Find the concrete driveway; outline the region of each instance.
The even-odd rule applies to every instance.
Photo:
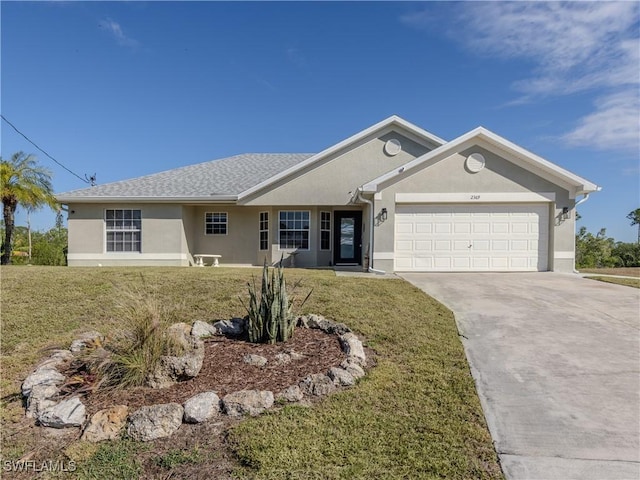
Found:
[[[510,479],[607,479],[640,479],[640,290],[581,278],[577,276],[551,273],[469,274],[442,273],[438,274],[405,274],[401,276],[449,307],[454,313],[489,427],[506,476]]]

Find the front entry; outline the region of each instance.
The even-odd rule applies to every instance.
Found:
[[[344,264],[361,265],[362,240],[362,211],[334,211],[334,265]]]

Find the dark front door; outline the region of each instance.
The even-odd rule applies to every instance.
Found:
[[[361,264],[362,238],[362,211],[334,211],[334,264]]]

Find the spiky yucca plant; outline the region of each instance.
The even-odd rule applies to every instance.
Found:
[[[253,343],[273,343],[286,341],[293,336],[295,325],[295,319],[292,313],[293,302],[290,302],[287,292],[286,284],[282,262],[270,272],[265,259],[262,275],[262,282],[259,296],[255,281],[248,284],[249,296],[249,305],[247,309],[249,320],[248,325],[249,341]]]

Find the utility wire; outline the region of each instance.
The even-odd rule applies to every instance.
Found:
[[[83,178],[71,170],[61,163],[40,147],[23,133],[4,116],[5,115],[0,114],[0,117],[8,124],[19,134],[23,137],[34,146],[57,164],[65,170],[81,180],[86,183],[93,185],[95,185],[95,174],[87,179],[87,177]]]

